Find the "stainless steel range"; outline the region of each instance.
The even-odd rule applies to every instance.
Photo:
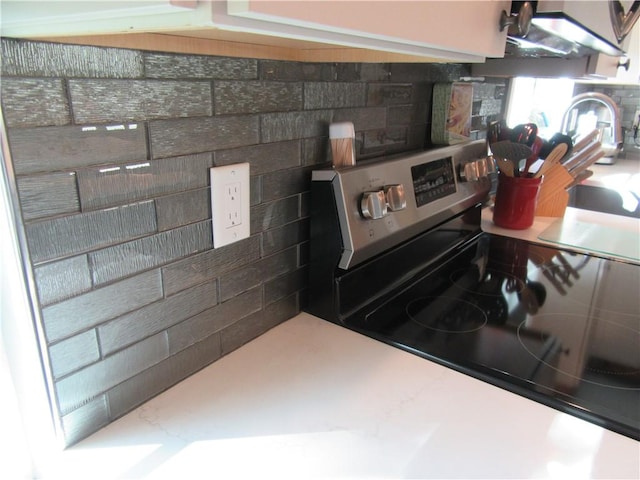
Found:
[[[309,312],[384,342],[628,436],[640,441],[640,266],[485,233],[480,228],[482,203],[486,201],[491,187],[492,170],[484,142],[477,142],[388,159],[349,168],[320,170],[313,172],[311,222]]]

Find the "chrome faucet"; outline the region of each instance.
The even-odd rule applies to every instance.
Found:
[[[600,132],[598,138],[602,145],[604,157],[596,163],[609,164],[614,164],[623,146],[624,142],[618,106],[609,96],[595,92],[588,92],[576,96],[572,99],[570,105],[563,116],[561,131],[572,137],[574,143],[597,128]]]

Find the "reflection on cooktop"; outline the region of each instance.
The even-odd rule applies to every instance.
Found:
[[[509,273],[507,273],[494,269],[485,269],[478,281],[471,285],[461,279],[466,270],[455,271],[451,274],[450,278],[454,286],[461,290],[472,291],[475,295],[494,296],[502,296],[506,293],[522,292],[525,288],[525,282]]]
[[[487,316],[482,310],[472,303],[456,298],[445,296],[440,296],[436,297],[419,297],[409,302],[406,307],[406,311],[411,320],[428,329],[442,332],[453,333],[467,333],[472,332],[481,328],[487,323]]]

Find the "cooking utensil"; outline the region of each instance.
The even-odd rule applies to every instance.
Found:
[[[599,150],[579,163],[574,166],[571,170],[569,170],[570,174],[575,177],[584,171],[598,160],[604,156],[605,154],[604,150]]]
[[[588,134],[581,138],[573,147],[573,152],[578,152],[584,148],[597,138],[600,132],[598,129],[594,129]]]
[[[494,156],[498,169],[504,174],[513,178],[514,174],[515,165],[512,161],[505,158],[499,157]]]
[[[519,143],[525,144],[530,147],[534,144],[538,132],[537,125],[533,123],[528,123],[526,124],[520,124],[515,127],[511,130],[510,140],[514,142]]]
[[[514,163],[514,176],[519,176],[519,169],[518,167],[520,160],[527,158],[532,154],[531,148],[523,144],[505,140],[490,144],[491,150],[494,156],[510,160]]]
[[[564,143],[560,143],[552,150],[546,158],[541,166],[538,170],[534,175],[534,178],[543,175],[547,171],[554,165],[559,164],[561,159],[564,157],[567,151],[567,145]]]
[[[491,122],[488,126],[486,138],[488,143],[491,144],[500,141],[509,139],[510,135],[510,130],[503,119],[498,121]]]
[[[540,158],[546,159],[547,157],[556,146],[560,144],[567,144],[567,153],[571,152],[573,148],[573,143],[572,138],[568,135],[560,133],[556,133],[547,141],[543,141],[543,146],[539,153]]]
[[[543,141],[540,137],[536,137],[531,147],[532,151],[532,154],[526,158],[523,173],[528,174],[531,167],[539,158],[539,153],[543,145]]]
[[[563,162],[563,166],[569,170],[573,169],[576,165],[580,163],[586,158],[598,151],[601,147],[601,143],[598,141],[593,141],[580,150],[574,149],[572,155]]]

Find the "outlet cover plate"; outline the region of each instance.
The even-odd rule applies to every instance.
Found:
[[[249,237],[250,233],[250,163],[240,163],[224,166],[210,168],[211,190],[212,229],[214,249]]]

